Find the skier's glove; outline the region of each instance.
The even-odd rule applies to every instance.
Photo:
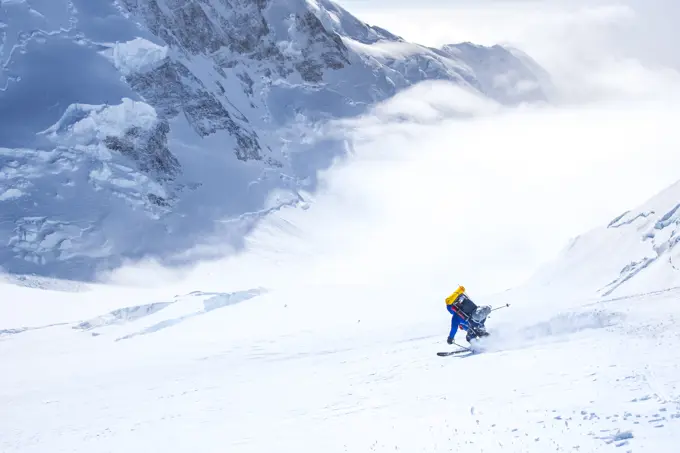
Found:
[[[451,345],[453,342],[453,338],[449,337],[447,339],[447,344]]]

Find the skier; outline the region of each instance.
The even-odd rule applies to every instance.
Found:
[[[447,310],[452,314],[451,329],[447,341],[448,344],[452,344],[458,329],[467,331],[466,340],[469,343],[477,337],[484,337],[490,335],[486,332],[485,323],[486,319],[491,310],[491,306],[483,306],[479,307],[470,300],[465,293],[465,287],[459,286],[446,300]]]

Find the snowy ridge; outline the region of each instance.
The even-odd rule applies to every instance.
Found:
[[[317,172],[347,150],[341,138],[314,142],[314,132],[324,121],[354,117],[406,88],[426,80],[448,81],[475,95],[505,104],[545,100],[545,84],[538,68],[528,58],[509,49],[461,44],[434,49],[412,44],[380,28],[365,24],[336,4],[326,0],[189,0],[55,0],[47,2],[7,1],[0,5],[0,204],[2,213],[0,257],[6,271],[81,279],[94,278],[98,272],[149,256],[174,264],[187,261],[183,253],[200,243],[210,250],[215,236],[226,249],[239,249],[243,234],[272,209],[304,202],[301,192],[315,190]],[[215,249],[199,258],[224,253]]]
[[[612,220],[607,226],[599,228],[577,237],[558,258],[543,269],[533,278],[529,286],[536,288],[542,287],[554,289],[570,287],[575,293],[613,297],[646,292],[680,286],[680,251],[676,247],[680,240],[680,181],[661,192],[639,207],[624,213]]]

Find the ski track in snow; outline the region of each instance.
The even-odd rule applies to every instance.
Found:
[[[444,311],[435,319],[396,319],[332,317],[327,310],[311,310],[319,298],[313,293],[290,294],[254,290],[225,294],[194,292],[168,302],[125,307],[87,320],[2,336],[0,358],[8,371],[0,374],[0,416],[0,452],[204,451],[258,452],[263,451],[483,451],[488,452],[565,451],[584,452],[633,451],[674,452],[680,432],[680,351],[673,291],[609,301],[595,308],[587,300],[546,318],[503,323],[517,312],[497,313],[489,323],[495,339],[482,354],[438,357],[435,352],[448,349],[441,337],[447,333],[448,317]],[[310,315],[300,318],[301,309]]]

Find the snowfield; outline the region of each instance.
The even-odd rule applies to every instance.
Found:
[[[4,452],[167,452],[362,451],[483,451],[487,452],[568,451],[591,452],[601,451],[674,452],[680,435],[680,360],[677,289],[607,301],[562,301],[559,311],[531,310],[530,303],[492,313],[488,323],[496,338],[485,354],[438,357],[435,352],[450,349],[443,341],[450,321],[442,306],[408,308],[417,291],[402,287],[400,291],[375,285],[292,289],[268,292],[257,289],[226,294],[193,293],[166,299],[138,300],[141,307],[95,314],[81,299],[105,301],[111,290],[72,293],[74,302],[58,302],[68,315],[43,316],[33,324],[41,296],[40,289],[20,289],[22,316],[2,317],[0,348],[4,372],[0,374],[0,450]],[[16,300],[2,299],[2,311],[17,311]]]

